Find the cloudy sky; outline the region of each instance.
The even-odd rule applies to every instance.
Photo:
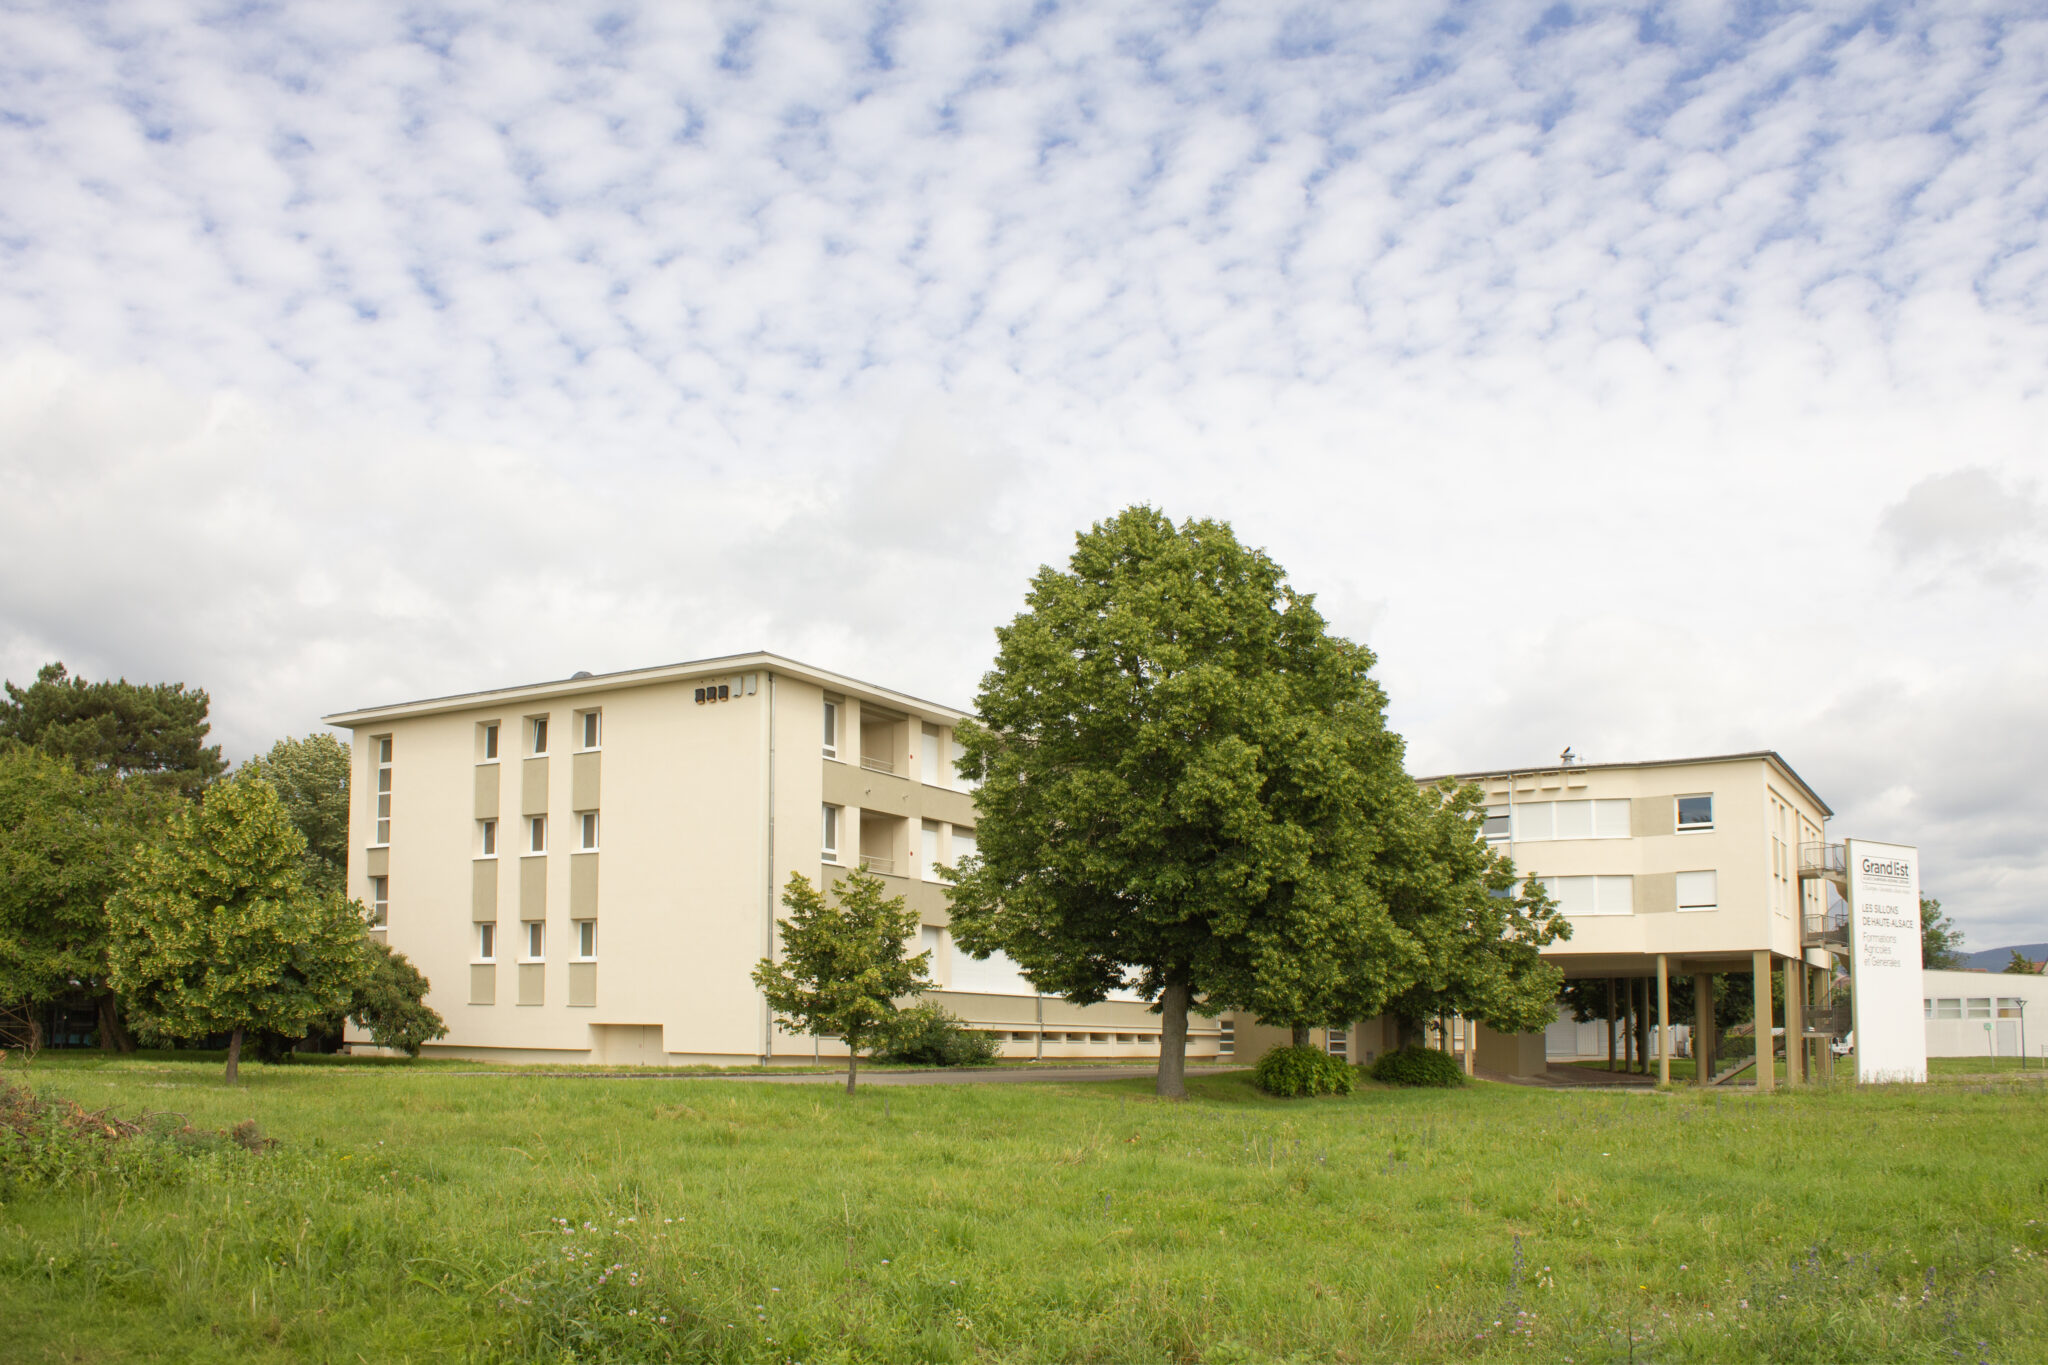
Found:
[[[2048,459],[2048,23],[2038,5],[1086,4],[687,5],[0,3],[0,672],[19,681],[54,657],[82,672],[204,684],[233,756],[355,705],[762,647],[965,704],[1033,567],[1065,557],[1076,529],[1133,501],[1231,521],[1376,651],[1417,772],[1544,761],[1568,744],[1597,761],[1778,748],[1839,811],[1836,832],[1922,844],[1928,882],[1981,946],[2048,938]]]

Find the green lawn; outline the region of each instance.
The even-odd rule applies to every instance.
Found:
[[[1283,1103],[1257,1097],[1241,1075],[1197,1075],[1187,1104],[1156,1104],[1145,1081],[869,1089],[850,1101],[832,1086],[471,1076],[390,1065],[246,1066],[241,1088],[225,1089],[212,1062],[44,1056],[28,1074],[36,1084],[118,1113],[171,1109],[208,1128],[254,1118],[280,1145],[259,1155],[228,1147],[186,1159],[187,1177],[165,1186],[13,1191],[0,1211],[0,1357],[10,1361],[241,1360],[1406,1360],[2028,1360],[2048,1357],[2048,1088],[2015,1078],[1862,1091],[1846,1086],[1757,1094],[1550,1091],[1494,1085]]]

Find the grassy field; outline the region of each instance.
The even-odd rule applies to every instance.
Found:
[[[522,1079],[385,1065],[251,1066],[231,1091],[208,1061],[44,1056],[28,1074],[38,1087],[119,1112],[175,1111],[210,1129],[254,1118],[278,1145],[257,1153],[224,1143],[160,1169],[138,1162],[87,1187],[12,1189],[0,1211],[0,1359],[19,1361],[1106,1360],[2037,1360],[2048,1352],[2048,1086],[2014,1076],[1885,1090],[1812,1089],[1775,1095],[1549,1091],[1493,1085],[1294,1102],[1263,1100],[1237,1075],[1197,1076],[1185,1105],[1154,1103],[1144,1082],[837,1090],[719,1080]]]

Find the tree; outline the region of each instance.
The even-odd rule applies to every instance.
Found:
[[[801,874],[792,874],[782,898],[791,915],[781,922],[782,959],[762,958],[752,974],[781,1024],[797,1032],[842,1038],[848,1048],[847,1094],[854,1094],[859,1053],[891,1039],[898,1014],[897,999],[933,988],[926,976],[930,952],[907,955],[907,944],[919,933],[919,912],[906,908],[902,897],[886,897],[880,878],[856,869],[836,881],[836,906]]]
[[[1542,1030],[1555,1019],[1564,973],[1541,956],[1540,948],[1571,935],[1571,928],[1533,876],[1517,887],[1513,863],[1486,843],[1483,830],[1483,795],[1478,787],[1446,785],[1422,794],[1419,817],[1397,830],[1387,860],[1397,871],[1390,884],[1394,919],[1420,951],[1422,965],[1414,980],[1389,1003],[1405,1047],[1430,1020],[1459,1015],[1506,1034]]]
[[[1943,913],[1938,899],[1923,895],[1920,899],[1923,969],[1956,970],[1965,966],[1964,932]]]
[[[201,804],[175,815],[163,842],[140,849],[128,876],[110,904],[110,976],[140,1027],[159,1036],[190,1039],[226,1031],[230,1036],[225,1079],[235,1082],[244,1035],[259,1029],[297,1036],[313,1021],[345,1008],[366,968],[363,908],[335,893],[316,895],[304,886],[304,840],[293,827],[273,786],[245,774],[212,787]]]
[[[81,774],[69,765],[14,740],[0,740],[0,1001],[46,1004],[81,990],[97,999],[103,1045],[126,1051],[134,1046],[122,1027],[108,981],[108,901],[120,884],[138,843],[154,837],[180,798],[142,785]]]
[[[375,1045],[396,1050],[416,1059],[424,1043],[448,1034],[444,1019],[423,1002],[431,984],[403,954],[366,937],[363,944],[368,966],[343,1012],[370,1033]]]
[[[2009,961],[2002,969],[2002,974],[2041,974],[2042,968],[2015,949],[2011,951]]]
[[[251,759],[243,768],[269,782],[276,790],[292,822],[306,842],[306,886],[320,892],[345,890],[347,870],[351,757],[348,746],[329,734],[314,734],[302,739],[287,737],[276,742],[266,755]]]
[[[1406,979],[1403,932],[1391,920],[1381,860],[1388,827],[1415,804],[1367,650],[1329,633],[1311,598],[1288,587],[1280,567],[1217,521],[1174,523],[1150,507],[1134,507],[1080,535],[1066,571],[1044,566],[1031,582],[1026,610],[997,632],[1000,652],[977,697],[979,720],[959,726],[963,769],[979,780],[978,857],[964,860],[950,889],[955,941],[979,957],[1005,951],[1041,989],[1087,1004],[1129,984],[1163,1015],[1157,1093],[1182,1096],[1188,1011],[1243,1008],[1297,1028],[1367,1016]]]
[[[36,682],[25,689],[6,682],[7,703],[0,703],[0,737],[16,739],[73,764],[80,772],[139,776],[193,798],[226,769],[219,746],[205,746],[210,698],[204,690],[187,690],[184,684],[134,684],[124,680],[92,683],[71,675],[60,661],[40,668]]]

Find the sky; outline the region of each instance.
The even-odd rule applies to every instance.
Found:
[[[1230,522],[1373,650],[1414,772],[1659,758],[1776,748],[1837,811],[1831,832],[1921,845],[1925,883],[1979,947],[2048,939],[2048,248],[2048,16],[2038,4],[1104,4],[79,4],[0,0],[0,673],[20,683],[53,658],[77,672],[207,687],[218,737],[237,760],[351,707],[762,648],[965,707],[1036,567],[1065,561],[1075,532],[1133,502]]]

